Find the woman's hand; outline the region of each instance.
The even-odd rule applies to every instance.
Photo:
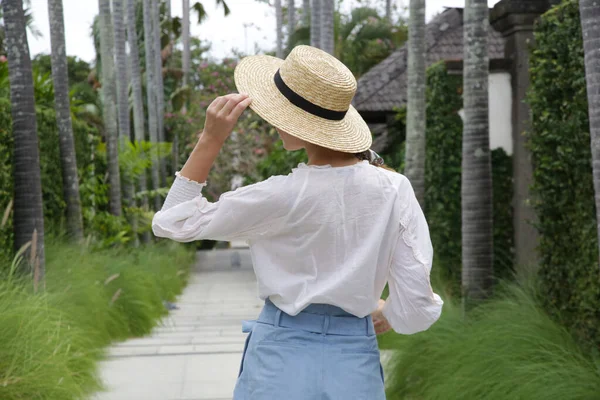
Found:
[[[380,299],[378,303],[378,309],[371,314],[373,320],[375,331],[377,335],[385,333],[391,330],[392,328],[388,321],[383,314],[382,310],[385,304],[385,300]]]
[[[231,133],[234,127],[242,113],[251,104],[251,99],[246,94],[229,94],[217,98],[211,103],[207,109],[203,136],[208,139],[217,141],[222,144]]]
[[[189,157],[186,163],[180,172],[181,176],[197,182],[205,182],[208,176],[213,164],[219,153],[225,141],[230,134],[243,111],[247,108],[251,101],[247,95],[231,94],[216,99],[208,106],[204,130],[200,136],[198,142]]]

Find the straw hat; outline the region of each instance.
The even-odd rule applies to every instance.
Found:
[[[311,143],[334,150],[350,153],[358,153],[368,150],[372,143],[372,136],[366,123],[351,104],[357,86],[356,81],[350,70],[336,58],[317,48],[302,45],[295,47],[285,60],[265,55],[250,56],[243,58],[235,69],[234,78],[239,92],[248,94],[252,100],[250,108],[272,125],[289,134]]]

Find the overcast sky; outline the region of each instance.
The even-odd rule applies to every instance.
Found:
[[[231,49],[236,48],[246,53],[253,54],[256,47],[260,49],[273,49],[275,45],[275,22],[274,9],[268,5],[252,0],[226,0],[232,11],[228,17],[224,17],[222,10],[215,9],[215,0],[203,0],[209,18],[201,25],[197,25],[192,14],[191,35],[210,40],[212,44],[211,56],[221,58],[231,54]],[[98,10],[98,0],[63,0],[65,19],[66,46],[68,55],[75,55],[89,62],[93,61],[95,56],[93,44],[90,34],[92,21]],[[47,0],[31,0],[36,27],[42,32],[43,37],[38,39],[29,36],[29,43],[32,56],[41,53],[50,53],[50,43],[47,6]],[[464,0],[427,0],[427,16],[428,20],[446,7],[464,7]],[[172,12],[174,16],[181,16],[181,0],[172,0]],[[405,12],[405,7],[409,0],[396,0],[397,12]],[[357,4],[357,0],[344,0],[342,7],[349,9]],[[384,5],[384,0],[370,0],[371,4]],[[489,5],[492,6],[500,0],[488,0]],[[301,6],[303,0],[295,0],[297,7]]]

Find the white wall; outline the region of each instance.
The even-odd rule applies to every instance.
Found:
[[[511,77],[508,72],[495,72],[490,74],[489,79],[489,106],[490,148],[493,150],[497,148],[503,148],[511,156],[513,152],[512,125],[512,96]],[[464,111],[460,109],[459,114],[464,119]]]

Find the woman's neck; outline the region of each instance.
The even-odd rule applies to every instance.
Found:
[[[335,151],[319,146],[307,143],[305,147],[308,158],[308,165],[330,165],[333,167],[347,166],[355,164],[359,162],[358,158],[354,154]]]

